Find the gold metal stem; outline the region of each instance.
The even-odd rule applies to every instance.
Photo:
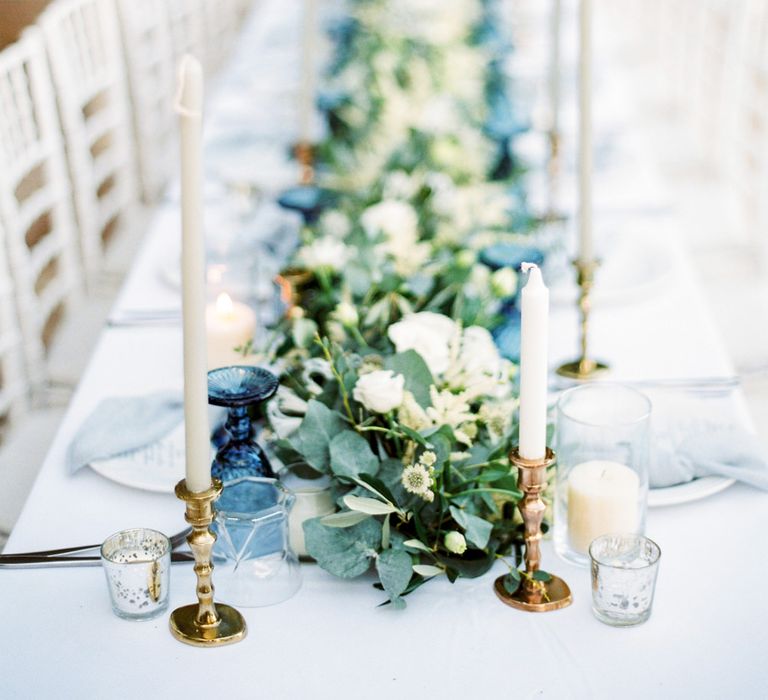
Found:
[[[559,132],[553,128],[548,132],[549,150],[548,172],[549,186],[549,199],[547,212],[544,219],[551,220],[555,220],[559,218],[557,207],[560,173],[561,136]]]
[[[294,152],[295,156],[301,167],[299,185],[308,186],[314,184],[314,149],[311,143],[305,142],[300,142],[295,145]]]
[[[588,352],[589,323],[591,308],[591,293],[594,282],[594,274],[599,265],[599,260],[586,260],[576,259],[573,264],[577,271],[577,281],[579,288],[579,296],[578,303],[580,314],[580,355],[578,359],[567,363],[558,368],[557,374],[564,377],[580,380],[586,380],[609,370],[609,365],[590,358]]]
[[[223,486],[218,479],[214,479],[210,488],[203,492],[195,493],[188,490],[184,479],[178,483],[175,490],[177,497],[186,502],[185,520],[193,527],[187,539],[195,559],[194,569],[197,579],[196,591],[198,600],[197,605],[188,605],[174,610],[170,618],[171,633],[180,641],[197,646],[218,646],[243,640],[247,632],[245,621],[237,610],[226,605],[214,603],[212,550],[217,537],[209,528],[213,518],[213,502],[219,497]]]
[[[534,580],[532,575],[539,570],[541,559],[540,541],[542,536],[541,527],[546,506],[541,497],[541,493],[547,486],[547,470],[555,461],[555,453],[547,447],[545,457],[541,460],[528,460],[521,457],[516,447],[510,455],[510,460],[518,469],[518,487],[524,494],[518,506],[524,522],[525,532],[525,578],[515,594],[509,594],[504,586],[504,576],[497,578],[494,584],[495,593],[504,603],[521,610],[539,612],[554,610],[566,607],[572,602],[571,592],[567,584],[560,577],[552,576],[546,582]]]

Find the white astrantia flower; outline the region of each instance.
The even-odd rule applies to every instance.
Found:
[[[397,352],[403,352],[411,349],[417,352],[423,359],[434,376],[440,375],[450,367],[450,347],[459,332],[459,328],[453,320],[446,316],[430,312],[420,312],[406,315],[402,320],[390,325],[387,332],[388,336],[395,346]]]
[[[518,399],[512,399],[501,401],[485,401],[480,408],[478,416],[480,421],[485,425],[491,439],[494,443],[499,441],[508,434],[511,428],[513,417],[518,407]]]
[[[410,493],[420,496],[428,501],[433,500],[434,495],[431,491],[431,487],[433,483],[433,479],[428,469],[422,463],[416,463],[405,467],[401,476],[401,482],[405,490]]]
[[[327,236],[316,239],[311,243],[302,247],[298,252],[297,256],[300,263],[305,267],[312,270],[323,268],[334,270],[340,270],[350,259],[351,254],[346,245],[340,241]]]
[[[391,370],[378,370],[359,376],[353,391],[353,398],[369,410],[376,413],[384,414],[398,407],[403,403],[404,393],[404,376],[399,374],[395,375]]]
[[[448,531],[444,537],[444,545],[449,552],[460,555],[466,551],[467,547],[466,539],[463,534],[457,531]]]
[[[437,458],[436,453],[430,450],[425,450],[419,458],[419,462],[428,468],[434,467]]]

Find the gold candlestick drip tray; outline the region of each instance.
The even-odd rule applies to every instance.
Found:
[[[170,618],[170,629],[175,638],[185,643],[196,646],[220,646],[241,641],[246,635],[247,631],[243,617],[237,610],[229,606],[217,603],[215,606],[219,621],[210,625],[203,625],[198,623],[199,605],[192,604],[181,607],[173,611]]]
[[[567,607],[572,603],[572,595],[567,583],[562,579],[551,574],[548,582],[537,582],[540,587],[536,590],[529,590],[523,583],[514,594],[509,594],[504,585],[504,576],[500,576],[495,580],[494,587],[495,593],[502,602],[514,608],[530,612],[543,612],[555,610]]]

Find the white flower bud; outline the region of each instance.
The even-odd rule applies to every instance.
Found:
[[[452,553],[461,555],[466,551],[467,547],[466,541],[464,535],[457,531],[449,531],[444,538],[444,544],[447,550]]]

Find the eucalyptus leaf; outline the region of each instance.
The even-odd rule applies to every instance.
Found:
[[[378,459],[373,453],[367,441],[363,437],[351,430],[346,430],[335,435],[330,442],[329,451],[331,469],[335,475],[349,477],[356,477],[364,473],[374,475],[378,471],[379,465]]]
[[[471,514],[452,505],[449,509],[452,516],[456,523],[465,530],[465,534],[467,541],[479,549],[484,549],[488,543],[493,527],[491,523],[477,516]]]
[[[431,550],[419,540],[415,539],[410,539],[403,542],[404,546],[423,551],[431,553]]]
[[[300,318],[293,321],[292,328],[292,338],[295,345],[300,348],[307,348],[311,346],[318,331],[318,327],[314,320],[304,318]]]
[[[307,463],[318,471],[326,474],[330,465],[330,444],[333,438],[345,430],[345,423],[339,415],[317,400],[309,400],[306,415],[300,425],[297,432],[290,440],[291,444],[304,458]]]
[[[395,499],[389,488],[379,479],[368,474],[362,473],[359,477],[357,481],[365,488],[381,497],[391,503],[395,504]]]
[[[385,368],[403,376],[405,381],[405,389],[411,392],[418,404],[424,408],[431,406],[431,399],[429,393],[429,387],[435,382],[426,363],[420,355],[413,349],[388,357],[385,362]]]
[[[324,526],[342,528],[354,526],[355,525],[371,516],[367,513],[356,511],[344,511],[324,516],[319,520]]]
[[[534,580],[542,582],[547,582],[551,581],[551,575],[547,572],[542,570],[538,570],[532,573],[532,577]]]
[[[519,588],[521,584],[520,578],[515,579],[509,574],[503,577],[503,585],[506,592],[511,595],[514,595]]]
[[[412,566],[413,571],[422,576],[427,577],[431,577],[443,574],[444,570],[436,566],[428,565],[417,564]]]
[[[324,526],[319,517],[304,522],[303,527],[307,552],[323,569],[336,576],[343,578],[354,578],[366,572],[381,545],[381,526],[374,518],[368,518],[353,526],[345,528],[337,528]]]
[[[382,527],[382,548],[387,550],[390,546],[391,525],[389,515],[386,515],[383,522]]]
[[[412,561],[410,555],[403,550],[387,549],[379,554],[376,561],[376,566],[382,585],[392,601],[396,600],[406,589],[412,575]]]
[[[391,504],[385,503],[375,499],[365,497],[361,497],[353,495],[348,495],[343,498],[344,504],[352,510],[371,515],[386,515],[396,511],[396,507]]]

